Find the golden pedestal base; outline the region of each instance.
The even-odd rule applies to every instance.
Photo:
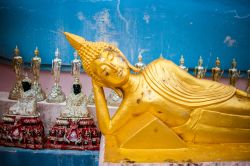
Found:
[[[187,148],[173,149],[129,149],[121,148],[117,147],[116,139],[112,136],[105,136],[105,145],[104,160],[105,162],[122,163],[126,162],[129,163],[159,163],[163,162],[180,163],[186,162],[190,163],[197,162],[204,162],[237,161],[250,161],[250,144],[235,144],[205,145],[188,145]]]
[[[146,113],[143,115],[138,117],[133,121],[125,126],[121,131],[124,132],[118,132],[112,135],[105,135],[105,143],[104,162],[125,163],[123,162],[132,163],[148,163],[175,162],[205,162],[228,161],[246,161],[250,160],[250,143],[242,143],[208,144],[196,144],[184,142],[184,141],[162,122],[158,119]]]

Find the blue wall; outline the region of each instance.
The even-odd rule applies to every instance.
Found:
[[[159,57],[160,53],[166,58],[178,63],[181,54],[184,54],[186,66],[193,67],[197,65],[198,58],[201,54],[204,60],[204,66],[211,68],[217,56],[221,57],[222,67],[227,70],[230,66],[232,58],[236,58],[238,62],[238,68],[242,70],[247,70],[250,66],[250,0],[146,0],[34,0],[0,0],[0,57],[12,59],[14,46],[19,45],[21,53],[27,63],[31,60],[35,46],[39,47],[43,64],[50,64],[57,46],[60,49],[64,64],[69,64],[73,56],[73,50],[60,31],[68,31],[85,37],[86,39],[95,41],[102,40],[116,43],[132,63],[136,63],[138,54],[141,50],[143,53],[144,61],[148,63]]]

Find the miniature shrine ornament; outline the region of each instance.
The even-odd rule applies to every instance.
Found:
[[[194,72],[195,77],[200,78],[204,78],[206,73],[206,69],[204,69],[203,65],[202,67],[203,63],[203,60],[201,56],[200,57],[198,61],[198,66],[195,67]]]
[[[236,67],[237,67],[237,63],[235,59],[233,59],[231,65],[232,66],[229,70],[229,75],[230,85],[235,86],[237,81],[240,76],[240,71],[238,71]]]
[[[12,100],[16,100],[20,98],[21,96],[22,91],[23,93],[22,84],[22,68],[23,60],[21,56],[20,57],[20,52],[17,46],[16,47],[14,51],[14,55],[12,63],[12,67],[14,68],[14,71],[16,75],[16,81],[13,88],[11,90],[9,94],[9,97],[8,98]]]
[[[218,57],[217,58],[215,63],[215,67],[212,68],[212,75],[213,81],[217,81],[218,82],[221,78],[223,74],[224,71],[221,70],[220,65],[220,61]]]
[[[79,80],[80,80],[80,76],[81,64],[81,60],[78,59],[78,55],[76,51],[74,53],[74,58],[71,62],[71,73],[73,77],[75,83],[76,82]]]
[[[49,103],[60,103],[64,102],[66,98],[64,92],[63,93],[62,88],[59,83],[60,83],[60,76],[62,61],[60,57],[59,49],[57,48],[55,52],[55,57],[52,61],[52,72],[54,80],[54,84],[51,90],[51,91],[47,97],[46,101]]]
[[[46,97],[46,95],[41,86],[39,82],[40,72],[41,58],[39,56],[39,51],[37,46],[34,52],[34,56],[35,55],[32,59],[31,64],[31,68],[33,76],[33,79],[32,88],[31,88],[34,92],[36,94],[36,98],[38,102],[41,101],[43,101]]]
[[[141,70],[143,70],[146,66],[143,62],[142,57],[143,59],[141,52],[138,56],[138,61],[135,65],[135,67],[136,67]]]
[[[184,65],[185,61],[183,55],[181,55],[181,57],[179,61],[180,61],[180,63],[179,67],[183,70],[187,72],[188,70],[188,68]]]

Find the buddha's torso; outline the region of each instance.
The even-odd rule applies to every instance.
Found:
[[[221,125],[229,129],[220,136],[214,135],[215,138],[207,139],[209,141],[217,140],[218,142],[223,141],[222,138],[228,135],[233,134],[235,129],[229,124],[233,124],[230,120],[242,118],[242,124],[246,124],[244,127],[250,128],[245,119],[250,119],[250,112],[249,99],[244,97],[242,98],[240,103],[236,104],[239,100],[238,95],[232,95],[236,93],[233,87],[226,86],[212,81],[202,80],[194,78],[187,73],[181,70],[177,71],[177,67],[172,71],[165,71],[170,68],[175,68],[170,63],[161,62],[163,67],[154,68],[154,66],[146,72],[134,76],[132,84],[124,94],[124,99],[120,107],[124,107],[123,109],[129,112],[130,119],[144,115],[145,113],[149,113],[174,130],[178,135],[182,135],[188,141],[192,140],[195,136],[195,130],[200,130],[201,134],[202,132],[219,131],[221,126]],[[249,134],[247,129],[242,135],[242,140],[231,137],[226,141],[241,141],[245,142]],[[197,142],[206,140],[203,134],[196,138]],[[154,79],[155,75],[157,84],[149,84],[147,80]],[[164,70],[163,76],[153,74],[159,70]],[[199,127],[205,124],[210,127],[208,131],[203,127]],[[164,92],[159,91],[161,86],[164,87]],[[190,89],[184,89],[186,86],[194,86]],[[218,116],[221,120],[214,121]],[[185,81],[188,83],[181,82],[181,80]],[[193,101],[189,99],[193,97]]]
[[[130,115],[135,117],[143,114],[146,112],[148,112],[157,117],[169,126],[173,127],[174,126],[178,126],[183,124],[189,119],[189,115],[191,111],[191,109],[182,107],[164,98],[152,89],[145,80],[143,76],[144,75],[138,74],[136,81],[131,88],[131,89],[134,93],[128,97],[124,96],[124,99],[121,106],[126,107],[127,110],[132,110]],[[173,107],[178,109],[172,110]]]
[[[213,73],[213,79],[214,81],[218,81],[220,77],[221,69],[217,67],[215,67],[212,69]]]

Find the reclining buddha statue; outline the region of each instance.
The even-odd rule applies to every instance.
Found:
[[[86,72],[92,79],[93,86],[96,105],[96,112],[100,130],[105,137],[105,142],[104,161],[113,162],[181,162],[190,161],[194,162],[205,161],[225,161],[250,160],[250,99],[245,92],[239,90],[234,87],[211,81],[198,79],[181,69],[172,62],[161,57],[151,63],[141,72],[136,68],[130,64],[121,51],[113,45],[103,42],[90,42],[79,36],[64,32],[65,36],[70,43],[78,52],[82,60],[83,66]],[[103,87],[107,87],[112,89],[124,98],[114,116],[110,117],[105,98]],[[133,74],[129,71],[131,70],[139,74]]]

